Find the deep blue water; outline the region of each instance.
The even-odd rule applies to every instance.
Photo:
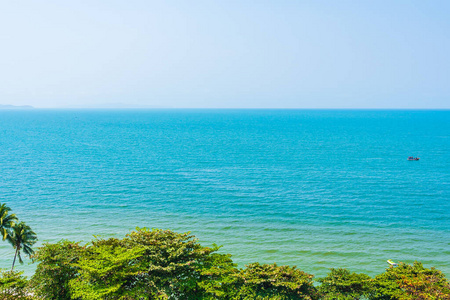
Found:
[[[406,262],[421,261],[428,267],[435,266],[450,276],[450,111],[286,110],[147,110],[141,111],[31,110],[27,111],[0,111],[0,202],[6,202],[21,219],[29,224],[38,234],[40,242],[54,242],[64,238],[89,241],[93,235],[122,236],[137,226],[170,229],[182,232],[191,231],[205,245],[216,243],[224,246],[221,251],[232,254],[234,260],[241,266],[254,261],[293,265],[321,277],[332,267],[344,267],[373,275],[380,273],[387,267],[386,259]],[[0,244],[0,267],[10,267],[14,251],[6,242]],[[35,266],[26,264],[18,267],[31,274]],[[409,155],[419,156],[421,161],[406,161]]]

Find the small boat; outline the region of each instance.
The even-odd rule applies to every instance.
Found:
[[[407,160],[410,161],[417,161],[421,158],[417,157],[410,156],[410,158],[409,156]]]
[[[398,266],[398,264],[394,262],[390,259],[386,261],[390,264],[390,265],[394,267],[397,266]]]

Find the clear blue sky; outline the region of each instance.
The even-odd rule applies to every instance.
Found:
[[[99,106],[109,103],[120,103],[133,106],[231,108],[450,108],[450,1],[352,1],[238,0],[215,1],[83,0],[31,0],[27,1],[1,1],[0,9],[0,104],[29,105],[40,107]]]

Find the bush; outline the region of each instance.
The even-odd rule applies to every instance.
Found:
[[[145,249],[139,247],[131,248],[127,248],[123,246],[120,240],[116,239],[94,241],[87,251],[82,252],[76,265],[80,275],[70,280],[69,284],[73,297],[80,299],[138,299],[150,294],[148,290],[143,286],[139,284],[143,265],[142,267],[138,259]]]
[[[376,300],[393,299],[397,299],[401,300],[406,299],[424,299],[428,300],[439,299],[441,300],[450,299],[450,285],[442,272],[434,268],[429,269],[424,268],[422,264],[415,261],[413,265],[401,263],[396,267],[391,267],[386,270],[386,272],[375,277],[374,281],[373,294],[370,298]]]
[[[318,280],[321,284],[319,288],[319,291],[322,296],[322,299],[339,299],[344,300],[359,299],[363,296],[369,296],[371,289],[371,279],[368,275],[364,274],[350,273],[350,271],[346,269],[341,268],[337,269],[332,268],[330,273],[324,278]]]
[[[127,235],[123,242],[130,248],[134,248],[138,247],[144,250],[137,260],[141,266],[141,271],[140,275],[137,279],[138,284],[149,289],[152,295],[163,298],[194,299],[204,291],[197,285],[201,278],[201,270],[210,266],[210,255],[220,248],[216,246],[211,248],[201,246],[196,238],[188,233],[181,234],[168,230],[161,230],[157,229],[149,230],[145,228],[137,228],[137,230]]]
[[[31,285],[35,294],[40,297],[47,299],[61,300],[72,299],[69,285],[69,281],[78,275],[79,269],[76,265],[81,255],[86,248],[78,243],[65,240],[63,240],[55,244],[51,244],[47,243],[38,249],[32,257],[34,262],[38,262],[37,268],[31,280]]]
[[[308,274],[299,270],[295,267],[283,266],[278,266],[275,264],[264,264],[254,263],[248,265],[243,269],[238,272],[234,272],[224,279],[227,290],[225,299],[287,299],[318,299],[317,291],[313,285],[313,275]]]
[[[200,269],[200,279],[198,283],[201,294],[204,299],[231,299],[231,295],[236,292],[235,279],[235,275],[239,273],[239,271],[231,259],[231,255],[227,254],[221,254],[213,253],[205,260],[204,264]]]
[[[5,300],[25,300],[32,299],[32,295],[28,287],[28,283],[27,278],[23,276],[23,272],[12,271],[0,270],[0,299]]]
[[[408,299],[450,299],[450,285],[444,275],[434,268],[427,269],[417,262],[413,265],[401,264],[397,267],[392,267],[373,279],[366,275],[353,273],[345,269],[334,269],[325,277],[318,280],[321,284],[317,289],[313,284],[313,276],[299,270],[294,267],[255,263],[247,265],[245,269],[237,269],[229,254],[218,254],[219,247],[202,247],[190,233],[178,233],[168,230],[138,228],[124,238],[97,239],[84,246],[77,243],[64,240],[55,244],[45,244],[37,250],[32,259],[38,263],[36,271],[30,282],[34,295],[40,299],[64,300],[69,299],[116,299],[129,300],[152,299],[214,299],[231,300],[248,299],[267,300],[310,299],[343,299],[397,300]],[[1,271],[0,299],[31,299],[26,279],[21,273]]]
[[[209,248],[201,246],[195,238],[187,233],[181,234],[166,230],[138,228],[123,239],[98,239],[86,246],[81,246],[77,243],[66,241],[62,241],[56,244],[46,244],[37,250],[34,260],[39,262],[36,272],[32,279],[32,283],[37,295],[46,299],[157,299],[195,299],[204,294],[204,290],[199,284],[203,279],[207,280],[208,275],[202,275],[202,270],[212,267],[214,259],[221,256],[217,254],[210,255],[220,247]]]

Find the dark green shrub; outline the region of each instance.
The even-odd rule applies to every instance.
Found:
[[[78,275],[79,269],[76,265],[81,255],[86,249],[84,246],[80,246],[79,243],[64,240],[54,244],[46,243],[36,251],[33,257],[33,261],[38,262],[37,268],[31,280],[31,285],[35,294],[40,297],[47,299],[61,300],[72,299],[69,285],[69,281]]]
[[[332,268],[330,273],[324,278],[318,280],[321,284],[319,288],[319,291],[322,296],[322,299],[333,299],[346,300],[359,299],[364,296],[369,296],[371,289],[371,279],[368,275],[364,274],[351,273],[349,270],[340,268],[336,269]]]
[[[30,290],[28,287],[28,283],[27,278],[23,276],[23,272],[12,271],[0,270],[0,299],[5,300],[32,300],[32,295]]]
[[[200,282],[209,278],[207,274],[202,274],[202,270],[212,268],[217,258],[222,256],[212,253],[220,249],[216,247],[210,248],[201,246],[195,238],[187,233],[180,234],[169,230],[149,230],[145,228],[139,228],[122,239],[99,239],[94,241],[77,255],[78,259],[69,264],[76,273],[71,273],[69,285],[70,294],[74,297],[81,299],[199,299],[204,298],[205,289],[201,287]]]
[[[122,241],[117,239],[109,239],[94,241],[91,246],[81,253],[78,261],[74,264],[78,269],[79,274],[70,280],[69,284],[72,296],[78,299],[137,299],[148,296],[150,293],[145,286],[139,285],[139,279],[142,268],[138,259],[144,249],[137,247],[131,248],[127,248],[122,245]]]
[[[412,265],[401,263],[396,267],[390,267],[383,273],[375,277],[373,284],[373,295],[369,298],[374,300],[397,299],[425,299],[429,300],[438,299],[450,299],[450,285],[444,274],[440,271],[434,268],[429,269],[424,268],[422,264],[417,261]]]
[[[260,300],[265,299],[318,299],[317,291],[313,284],[313,275],[308,274],[293,267],[287,266],[278,266],[275,264],[265,264],[253,263],[238,272],[234,272],[225,278],[225,284],[229,286],[227,295],[223,299],[256,299]]]
[[[235,275],[239,274],[239,271],[231,259],[231,255],[227,254],[222,254],[212,253],[200,268],[200,272],[201,276],[198,284],[204,299],[231,299],[231,296],[236,292],[235,279]]]
[[[33,290],[33,295],[40,299],[54,299],[58,300],[73,299],[115,299],[130,300],[153,299],[220,299],[227,300],[250,299],[276,299],[280,300],[297,299],[346,299],[400,299],[450,299],[450,286],[444,275],[434,268],[427,269],[417,262],[412,265],[401,264],[397,267],[388,269],[373,279],[364,274],[351,273],[345,269],[334,269],[325,277],[318,280],[321,284],[317,289],[313,284],[313,276],[293,267],[254,263],[238,270],[229,255],[216,253],[219,247],[202,247],[194,237],[188,233],[181,234],[168,230],[138,228],[123,238],[97,239],[85,246],[65,240],[55,244],[45,244],[37,250],[32,259],[39,264],[30,283]],[[26,280],[20,273],[2,271],[0,299],[27,299],[31,297]]]

